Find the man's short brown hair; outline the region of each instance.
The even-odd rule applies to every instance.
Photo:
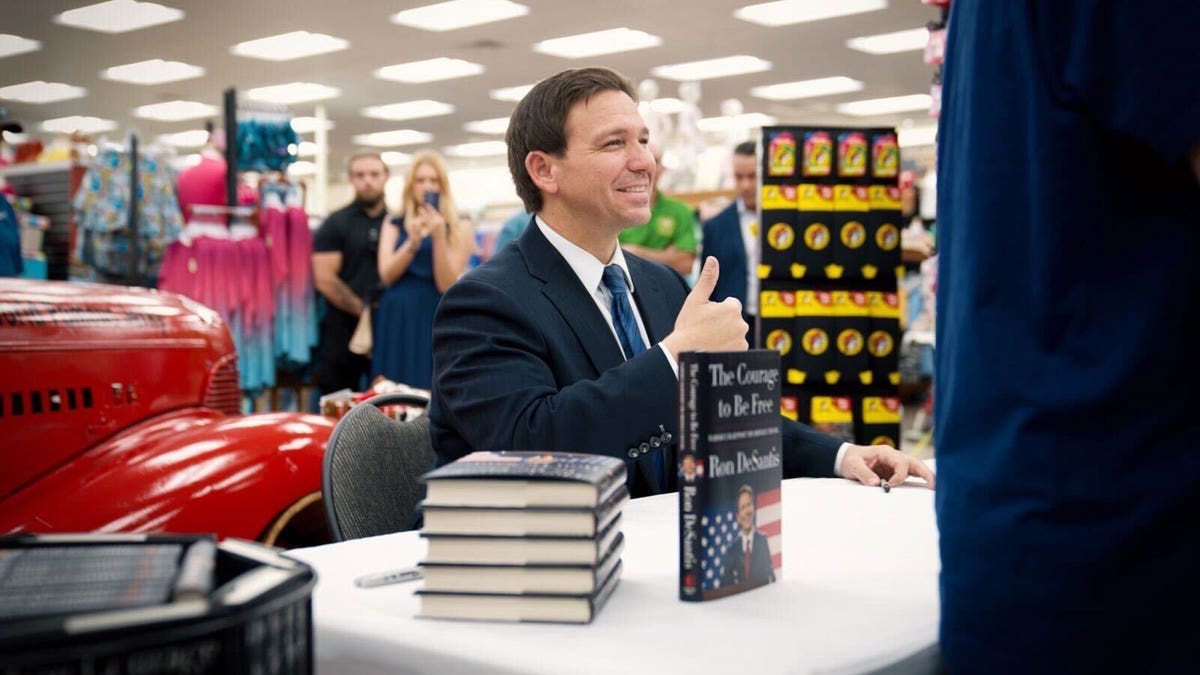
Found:
[[[567,142],[565,124],[570,108],[579,100],[588,101],[594,94],[611,90],[623,92],[636,102],[638,97],[632,83],[622,75],[606,68],[591,67],[564,71],[539,82],[517,105],[510,118],[506,136],[509,168],[518,194],[527,212],[536,213],[543,208],[543,197],[525,168],[525,159],[530,151],[541,151],[561,157],[565,151]]]
[[[363,159],[373,159],[379,162],[383,168],[385,174],[390,174],[390,169],[379,153],[367,152],[360,152],[352,155],[347,159],[346,166],[347,175],[351,171],[353,164],[357,161]]]

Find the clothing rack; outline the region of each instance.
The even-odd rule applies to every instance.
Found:
[[[237,132],[237,99],[236,88],[231,87],[225,90],[223,98],[223,113],[225,133],[226,189],[226,204],[230,207],[237,206],[237,177],[238,155]]]
[[[138,264],[140,260],[140,247],[139,203],[138,192],[139,185],[138,176],[139,150],[137,133],[131,132],[129,136],[130,172],[130,191],[128,224],[131,238],[129,255],[130,259],[127,271],[129,281],[131,285],[139,285],[140,277],[138,270]]]

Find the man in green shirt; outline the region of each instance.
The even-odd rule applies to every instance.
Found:
[[[662,174],[662,151],[656,146],[650,145],[655,161],[655,170],[652,184],[653,200],[650,219],[647,223],[621,231],[618,238],[622,248],[640,257],[665,264],[687,278],[692,272],[697,248],[696,239],[696,220],[692,208],[682,202],[664,196],[657,189],[659,179]]]

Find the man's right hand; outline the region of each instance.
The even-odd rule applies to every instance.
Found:
[[[748,348],[746,337],[748,326],[742,317],[741,304],[736,298],[727,298],[721,302],[711,302],[710,298],[719,276],[719,268],[716,258],[710,256],[706,260],[697,282],[685,301],[678,315],[672,332],[660,343],[677,359],[682,351],[742,351]]]

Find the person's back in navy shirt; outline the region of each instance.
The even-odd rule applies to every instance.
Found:
[[[1082,0],[958,2],[952,6],[939,140],[939,272],[936,386],[937,507],[941,552],[942,653],[949,672],[1171,672],[1191,668],[1200,566],[1200,332],[1200,192],[1194,166],[1200,134],[1200,59],[1195,48],[1200,2],[1157,4]]]

